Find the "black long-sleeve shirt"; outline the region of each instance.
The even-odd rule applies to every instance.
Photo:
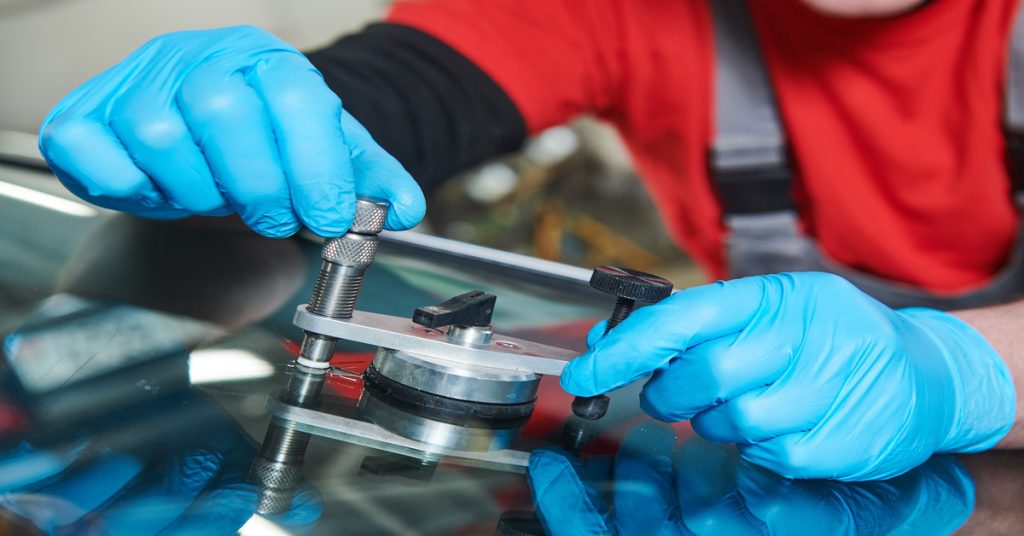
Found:
[[[524,120],[510,98],[489,76],[458,52],[439,40],[417,29],[397,24],[380,23],[369,26],[362,32],[342,38],[328,47],[307,53],[307,57],[322,74],[329,87],[339,95],[345,109],[363,124],[381,146],[400,161],[426,191],[430,191],[456,173],[484,160],[516,149],[523,143],[526,130]]]

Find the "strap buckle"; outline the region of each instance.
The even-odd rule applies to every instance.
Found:
[[[748,214],[796,210],[792,194],[792,169],[785,153],[776,153],[773,158],[765,158],[764,150],[756,150],[758,154],[737,154],[744,149],[730,150],[727,154],[712,147],[708,152],[708,164],[724,214]]]

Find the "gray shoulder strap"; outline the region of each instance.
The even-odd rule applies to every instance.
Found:
[[[757,44],[753,26],[745,0],[708,0],[713,18],[715,52],[714,111],[715,137],[709,155],[710,169],[719,187],[735,178],[735,171],[759,170],[787,167],[787,144],[771,84]],[[1018,190],[1024,190],[1024,2],[1021,3],[1012,26],[1004,100],[1004,121],[1010,153],[1011,175]],[[743,182],[750,183],[750,173],[742,173]],[[771,173],[759,173],[758,177],[771,177]]]
[[[714,92],[714,115],[715,135],[708,157],[709,171],[728,222],[729,216],[793,211],[794,207],[787,144],[770,79],[762,59],[746,0],[708,0],[713,20],[715,53]]]
[[[1010,132],[1018,134],[1024,134],[1024,14],[1024,3],[1022,3],[1015,18],[1011,32],[1011,37],[1006,79],[1004,110],[1004,116],[1005,128]]]
[[[1021,3],[1013,23],[1009,48],[1003,108],[1007,171],[1010,178],[1014,201],[1019,211],[1024,214],[1024,3]]]
[[[714,170],[725,170],[784,165],[786,158],[786,140],[777,109],[773,90],[759,51],[752,23],[745,0],[709,0],[713,19],[715,54],[714,108],[716,128],[710,163]]]

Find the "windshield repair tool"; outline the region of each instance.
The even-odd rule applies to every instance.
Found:
[[[294,323],[311,335],[333,340],[342,339],[378,347],[374,358],[363,374],[363,390],[359,403],[360,415],[375,424],[378,430],[369,430],[355,422],[329,420],[345,436],[361,435],[351,440],[381,440],[380,429],[392,435],[411,440],[426,455],[436,458],[441,455],[476,458],[470,453],[491,452],[503,461],[512,458],[525,464],[526,456],[504,452],[533,412],[537,390],[542,375],[559,375],[568,361],[578,355],[576,351],[544,345],[495,333],[490,324],[497,297],[481,291],[471,291],[439,304],[418,308],[409,319],[356,310],[346,319],[313,314],[308,306],[299,306]]]
[[[293,323],[304,331],[304,341],[287,389],[272,396],[267,405],[278,425],[294,433],[270,430],[260,457],[281,465],[300,459],[306,445],[302,434],[313,433],[434,463],[443,458],[459,464],[514,471],[526,470],[530,447],[517,433],[533,413],[542,375],[559,376],[568,361],[578,356],[580,352],[498,334],[491,325],[497,297],[476,289],[438,304],[417,308],[408,318],[355,310],[362,279],[376,252],[376,237],[386,216],[386,205],[360,199],[355,222],[347,235],[326,242],[322,254],[324,261],[310,303],[297,308]],[[325,374],[331,373],[330,362],[338,339],[377,347],[373,360],[362,373],[362,390],[355,407],[320,398]],[[622,307],[653,301],[649,293],[636,295],[632,285],[619,284]],[[638,279],[640,274],[618,270]],[[281,500],[274,500],[274,509],[280,508]],[[651,287],[650,279],[639,286]]]

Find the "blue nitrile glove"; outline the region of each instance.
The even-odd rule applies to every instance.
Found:
[[[266,236],[281,237],[293,234],[303,225],[323,236],[341,235],[351,225],[356,194],[382,199],[392,203],[386,227],[393,230],[409,229],[421,220],[426,206],[421,190],[404,168],[380,147],[353,117],[343,110],[339,99],[325,84],[319,72],[293,46],[254,26],[221,29],[170,33],[151,40],[121,62],[74,90],[49,113],[40,130],[40,150],[56,175],[75,194],[100,206],[153,218],[176,218],[192,215],[223,215],[238,213],[249,227]]]
[[[203,396],[187,393],[156,408],[148,404],[130,419],[118,419],[113,431],[85,434],[77,441],[42,448],[27,444],[0,453],[0,509],[13,513],[47,534],[81,533],[122,535],[189,534],[234,535],[255,513],[259,496],[258,487],[249,481],[249,470],[257,450],[251,440],[221,408]],[[301,532],[312,527],[322,514],[322,502],[318,492],[307,483],[297,489],[290,511],[271,517],[271,521]]]
[[[882,534],[949,534],[964,523],[974,509],[974,485],[963,466],[952,456],[938,456],[908,473],[887,481],[848,483],[825,480],[789,480],[738,459],[734,448],[711,445],[695,437],[677,449],[671,430],[644,425],[628,434],[617,455],[614,472],[612,508],[598,495],[584,463],[561,451],[537,450],[531,456],[528,475],[539,515],[552,536],[610,534],[654,536],[658,535],[831,534],[867,535]]]
[[[895,311],[874,300],[840,277],[821,273],[792,273],[739,279],[685,290],[655,305],[639,309],[601,339],[602,324],[591,332],[587,353],[568,364],[561,378],[563,388],[574,395],[589,396],[609,391],[654,373],[641,392],[641,405],[651,416],[668,421],[691,420],[696,432],[715,442],[737,442],[743,458],[792,478],[881,479],[901,474],[937,452],[970,452],[991,448],[1008,432],[1015,416],[1015,395],[1011,377],[1003,361],[981,335],[955,317],[935,310],[918,308]]]

